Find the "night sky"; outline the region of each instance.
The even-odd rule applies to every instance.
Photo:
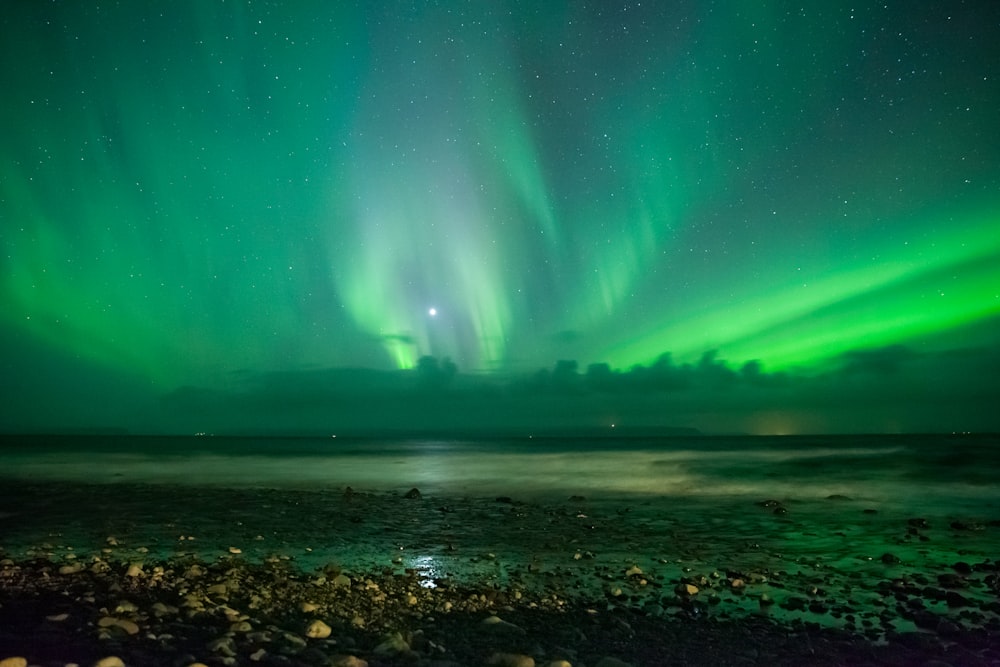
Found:
[[[126,428],[134,432],[336,432],[589,429],[605,432],[672,426],[726,433],[1000,430],[1000,143],[1000,5],[995,0],[880,2],[516,2],[274,2],[179,0],[172,2],[13,2],[0,15],[0,384],[0,431]]]

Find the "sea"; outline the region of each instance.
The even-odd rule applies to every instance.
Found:
[[[826,586],[831,597],[877,613],[887,582],[914,577],[930,581],[965,564],[990,571],[1000,557],[1000,437],[993,434],[747,437],[493,438],[349,438],[62,436],[4,436],[0,442],[0,558],[99,558],[146,562],[182,557],[210,560],[237,557],[254,563],[280,557],[309,572],[332,562],[350,573],[395,568],[419,572],[430,587],[443,577],[477,583],[559,586],[564,594],[607,596],[634,580],[637,569],[663,594],[680,581],[700,578],[706,590],[736,573],[755,585],[754,595],[725,597],[727,613],[760,613],[760,594],[778,601]],[[836,626],[827,603],[814,610],[791,608],[784,613]],[[981,578],[965,592],[970,599],[996,599]],[[909,621],[893,619],[899,629]]]

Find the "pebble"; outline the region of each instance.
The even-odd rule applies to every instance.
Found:
[[[532,657],[522,654],[505,653],[501,652],[494,652],[487,660],[487,664],[499,667],[535,667],[535,662]]]
[[[125,667],[125,664],[122,659],[116,656],[109,656],[99,660],[94,663],[94,667]]]
[[[604,657],[596,663],[595,667],[633,667],[631,663],[628,663],[613,657]]]
[[[26,658],[18,656],[12,656],[0,660],[0,667],[27,667],[28,663]]]
[[[332,632],[332,628],[324,622],[320,620],[315,620],[310,623],[305,632],[306,636],[310,638],[321,639],[329,637]]]
[[[331,667],[368,667],[368,662],[353,655],[335,655],[330,660],[328,664]]]
[[[399,653],[406,653],[410,651],[410,646],[403,638],[400,633],[396,632],[383,637],[382,640],[373,650],[377,655],[387,656]]]

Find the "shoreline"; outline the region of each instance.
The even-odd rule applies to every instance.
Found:
[[[560,592],[557,586],[542,592],[488,582],[473,587],[439,579],[429,582],[414,571],[348,572],[333,565],[310,574],[279,558],[260,564],[249,563],[236,553],[209,563],[190,557],[138,564],[97,558],[62,565],[45,558],[0,561],[0,659],[21,655],[34,665],[94,664],[107,656],[117,656],[127,665],[285,665],[470,667],[474,665],[652,666],[666,664],[706,665],[769,664],[920,664],[936,658],[949,664],[988,665],[1000,659],[1000,633],[985,629],[891,633],[878,643],[857,634],[806,623],[784,623],[760,616],[723,620],[696,604],[694,597],[665,614],[637,605],[630,594],[591,600]]]
[[[1000,566],[995,558],[1000,522],[981,516],[914,516],[845,497],[804,502],[791,500],[565,497],[545,501],[343,489],[229,488],[134,483],[91,484],[3,479],[6,493],[0,505],[0,658],[22,656],[41,667],[91,664],[111,654],[131,665],[289,665],[463,667],[503,665],[605,666],[800,664],[922,664],[933,658],[956,666],[1000,663]],[[312,622],[323,621],[330,635],[309,637]]]

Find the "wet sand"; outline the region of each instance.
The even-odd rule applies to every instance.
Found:
[[[814,504],[768,499],[656,500],[640,497],[481,497],[425,495],[420,492],[198,487],[122,483],[94,485],[6,480],[0,510],[0,659],[19,655],[38,665],[90,664],[113,655],[127,664],[438,665],[573,665],[924,664],[933,659],[956,665],[1000,664],[1000,589],[995,547],[1000,525],[988,516],[916,517],[842,497]]]

